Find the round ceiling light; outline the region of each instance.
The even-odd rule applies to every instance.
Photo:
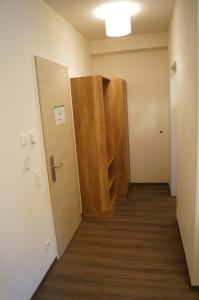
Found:
[[[107,36],[114,37],[122,36],[127,35],[131,33],[131,17],[139,12],[141,8],[140,5],[134,2],[126,1],[114,1],[116,2],[112,2],[104,4],[98,7],[94,10],[94,16],[97,18],[105,20],[106,32]]]

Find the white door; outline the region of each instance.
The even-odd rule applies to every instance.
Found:
[[[177,151],[176,134],[176,66],[174,65],[171,70],[170,85],[170,89],[171,109],[171,183],[170,181],[171,196],[176,196],[176,160]]]
[[[68,73],[66,67],[36,56],[36,67],[38,86],[40,105],[44,139],[49,182],[51,197],[58,252],[59,257],[61,257],[79,225],[81,220],[80,201],[80,194],[79,190],[76,157],[74,133],[73,125],[72,110],[70,90]]]

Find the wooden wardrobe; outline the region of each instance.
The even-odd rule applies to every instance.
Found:
[[[78,165],[83,215],[88,216],[111,216],[114,203],[117,198],[124,198],[128,190],[129,178],[129,166],[127,118],[125,82],[121,80],[110,80],[101,76],[86,76],[86,77],[71,78],[71,86],[73,107],[76,142]]]
[[[127,99],[126,82],[121,79],[114,79],[110,81],[109,91],[111,95],[111,108],[113,120],[113,130],[115,146],[115,153],[117,173],[117,183],[118,199],[125,199],[127,195],[129,186],[130,178],[129,150],[128,116],[127,107]]]

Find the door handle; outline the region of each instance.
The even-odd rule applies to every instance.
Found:
[[[57,166],[54,162],[54,157],[52,154],[50,157],[50,165],[51,169],[52,181],[55,182],[56,182],[56,169],[58,169],[64,166],[65,165],[61,162],[59,162]]]
[[[58,165],[55,165],[55,164],[51,166],[55,169],[57,169],[63,167],[65,165],[61,162],[59,162]]]

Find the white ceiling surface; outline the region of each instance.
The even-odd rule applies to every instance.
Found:
[[[99,5],[109,2],[113,2],[113,0],[109,1],[101,0],[44,0],[50,6],[60,15],[64,18],[80,32],[89,40],[95,40],[102,39],[106,38],[104,21],[94,18],[93,14],[93,10]],[[138,14],[134,16],[132,22],[133,34],[142,34],[147,33],[166,32],[168,29],[169,23],[175,3],[175,0],[138,0],[133,2],[139,3],[142,8]]]

